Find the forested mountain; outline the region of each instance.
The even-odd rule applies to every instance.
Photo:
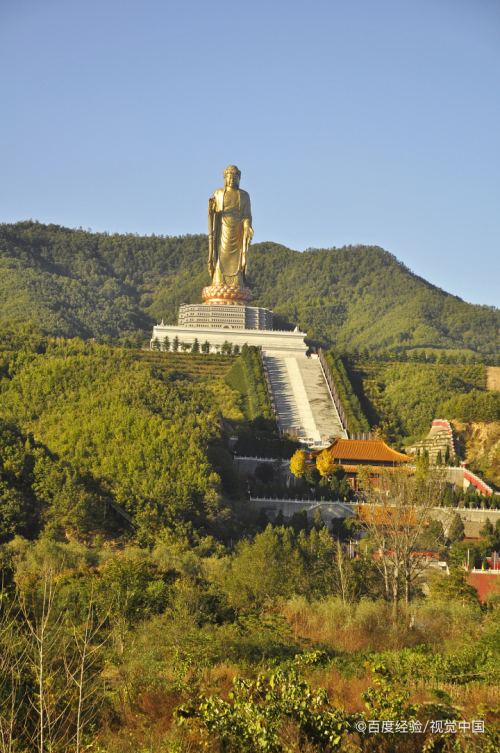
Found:
[[[309,523],[303,513],[268,524],[247,501],[249,479],[238,479],[231,461],[231,440],[251,437],[263,448],[262,438],[273,433],[258,353],[244,348],[239,356],[151,351],[40,335],[0,324],[0,729],[1,750],[42,753],[92,750],[113,753],[203,750],[217,752],[281,751],[318,753],[368,750],[353,725],[376,719],[484,719],[485,731],[472,749],[467,732],[453,734],[454,752],[497,751],[500,747],[491,700],[498,684],[498,599],[482,608],[463,568],[464,555],[479,567],[500,547],[500,525],[485,525],[478,542],[463,541],[463,524],[446,537],[442,524],[432,520],[412,538],[416,550],[435,551],[449,562],[450,574],[415,571],[406,597],[400,570],[371,555],[381,550],[373,531],[351,521],[329,530],[317,516]],[[483,393],[486,367],[374,361],[370,370],[346,359],[348,370],[357,369],[365,394],[380,418],[400,415],[402,430],[413,431],[423,415],[402,411],[399,384],[407,404],[425,380],[409,378],[412,370],[434,374],[424,408],[429,411],[442,365],[448,392]],[[305,481],[316,498],[348,487],[345,477],[316,475]],[[402,734],[398,753],[414,753],[422,739],[427,748],[442,737]],[[280,484],[275,464],[259,464],[251,484]],[[409,494],[426,494],[426,482],[403,475]],[[430,596],[421,594],[425,576]],[[367,533],[358,547],[358,532]]]
[[[200,301],[200,290],[206,283],[206,236],[162,237],[95,233],[30,222],[0,225],[0,321],[36,322],[41,330],[56,335],[104,338],[136,333],[146,337],[154,321],[174,322],[179,304]],[[379,350],[445,349],[490,360],[495,357],[500,313],[497,308],[467,304],[413,274],[391,254],[378,247],[358,246],[297,252],[269,241],[252,246],[249,275],[255,303],[274,309],[279,327],[298,324],[310,337],[346,351]]]
[[[481,607],[463,568],[464,555],[480,566],[500,545],[500,526],[486,525],[478,542],[462,541],[464,525],[446,538],[442,524],[432,521],[421,530],[414,547],[436,550],[450,563],[450,574],[415,571],[407,604],[400,573],[371,555],[381,550],[369,528],[355,557],[347,555],[357,543],[357,523],[329,530],[318,517],[308,523],[302,512],[269,526],[247,503],[247,482],[231,485],[228,440],[235,430],[262,426],[266,410],[255,350],[232,356],[143,351],[92,342],[35,336],[29,339],[6,329],[0,332],[0,677],[0,750],[32,753],[92,750],[111,753],[207,750],[215,753],[368,751],[353,725],[386,717],[406,719],[485,719],[485,732],[476,748],[458,727],[453,752],[498,751],[495,710],[488,702],[498,685],[498,599]],[[397,753],[411,753],[442,738],[401,733]],[[325,494],[346,479],[325,479],[311,477],[311,493]],[[467,367],[471,385],[484,383],[484,366]],[[430,596],[423,597],[420,587],[425,574]],[[257,467],[254,482],[263,482],[263,466]],[[384,377],[388,392],[398,374]],[[394,751],[392,739],[378,751]],[[422,480],[414,490],[426,494]]]

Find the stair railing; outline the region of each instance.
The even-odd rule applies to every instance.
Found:
[[[318,351],[319,360],[326,383],[328,387],[331,398],[335,406],[343,429],[349,438],[348,424],[345,411],[340,398],[329,366],[326,360],[323,350],[320,348]]]

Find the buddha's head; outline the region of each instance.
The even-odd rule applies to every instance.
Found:
[[[237,166],[233,165],[229,165],[224,172],[224,183],[226,188],[238,188],[240,183],[241,173]]]

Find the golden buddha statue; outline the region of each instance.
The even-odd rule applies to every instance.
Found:
[[[224,172],[224,188],[217,188],[208,202],[209,250],[208,267],[212,280],[211,284],[203,289],[202,295],[205,302],[243,304],[251,298],[250,291],[245,286],[245,277],[247,266],[247,253],[253,235],[250,198],[247,192],[239,188],[241,172],[235,165],[229,165]]]

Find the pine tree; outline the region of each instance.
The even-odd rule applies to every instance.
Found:
[[[465,533],[464,525],[462,519],[458,513],[455,513],[449,528],[447,538],[451,543],[463,540]]]

